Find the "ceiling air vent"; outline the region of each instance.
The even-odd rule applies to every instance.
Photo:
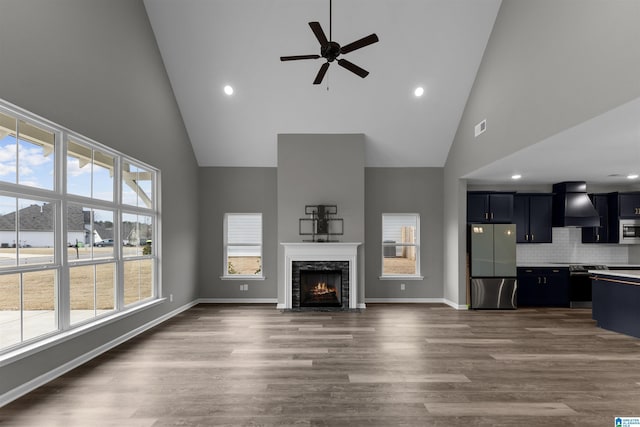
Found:
[[[475,126],[475,137],[477,137],[484,132],[485,132],[486,128],[486,119],[484,119]]]

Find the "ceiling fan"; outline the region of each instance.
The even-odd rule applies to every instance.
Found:
[[[363,78],[369,74],[369,72],[347,60],[342,58],[338,58],[339,55],[348,53],[379,41],[378,36],[374,33],[341,47],[337,42],[332,40],[331,30],[332,26],[332,9],[330,0],[329,40],[326,36],[319,22],[309,22],[310,27],[320,44],[320,55],[315,54],[307,55],[285,56],[280,57],[281,61],[303,60],[325,58],[326,62],[321,66],[313,82],[314,86],[321,83],[331,63],[337,60],[337,64]]]

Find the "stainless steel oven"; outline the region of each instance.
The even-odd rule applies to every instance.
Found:
[[[640,244],[640,219],[619,219],[619,243],[624,244]]]
[[[569,290],[570,308],[587,308],[592,306],[592,285],[589,270],[608,270],[608,267],[604,265],[569,265]]]

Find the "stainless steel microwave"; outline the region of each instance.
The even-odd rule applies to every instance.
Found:
[[[618,221],[620,226],[619,231],[619,243],[624,244],[640,244],[640,219],[622,219]]]

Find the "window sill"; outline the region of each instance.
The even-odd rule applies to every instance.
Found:
[[[115,322],[149,308],[164,303],[168,298],[159,298],[147,302],[136,305],[119,312],[101,318],[95,321],[84,324],[65,331],[59,332],[1,355],[0,356],[0,367],[8,365],[21,359],[60,344],[68,340],[73,339],[84,334],[95,330],[101,327]]]
[[[379,277],[380,280],[424,280],[424,276],[418,275],[384,275]]]
[[[246,281],[250,280],[259,281],[263,281],[267,278],[265,276],[245,275],[234,275],[232,276],[220,276],[221,281],[222,280],[239,280]]]

